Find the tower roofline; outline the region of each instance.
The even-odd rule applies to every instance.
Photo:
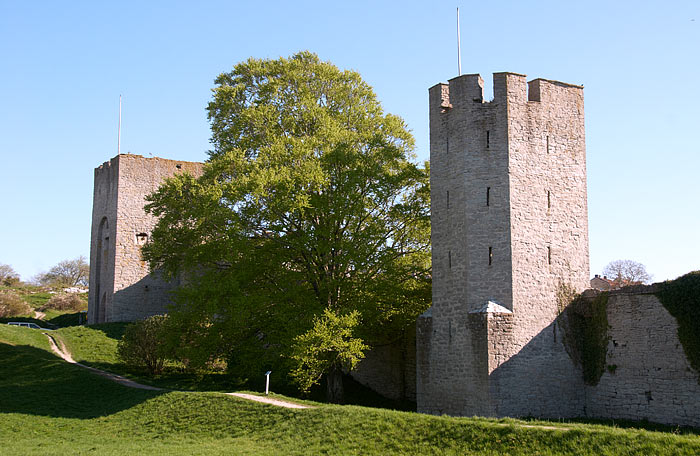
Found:
[[[563,82],[561,81],[543,78],[537,78],[530,81],[528,82],[540,81],[544,81],[549,83],[566,87],[570,87],[582,89],[584,88],[584,85],[575,84]]]

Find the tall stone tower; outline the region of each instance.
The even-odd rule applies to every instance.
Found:
[[[141,248],[148,240],[157,219],[144,211],[145,196],[155,191],[165,178],[184,172],[197,176],[201,174],[202,163],[186,162],[121,154],[95,169],[90,260],[90,283],[88,309],[88,323],[133,320],[164,312],[169,302],[168,292],[177,284],[166,282],[156,275],[149,274],[148,264],[141,258]]]
[[[438,414],[502,416],[574,416],[582,414],[584,403],[582,374],[569,359],[557,330],[558,292],[568,285],[581,292],[588,286],[589,268],[583,87],[539,78],[528,83],[524,75],[497,72],[494,76],[494,100],[485,102],[481,75],[464,75],[429,89],[432,221],[433,307],[417,320],[417,391],[418,411]]]

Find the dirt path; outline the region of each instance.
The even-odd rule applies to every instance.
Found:
[[[269,404],[281,407],[299,409],[315,408],[311,406],[288,402],[263,396],[259,396],[250,394],[242,393],[224,393],[224,394],[233,396],[245,399],[262,403]]]
[[[141,384],[121,376],[104,371],[76,362],[60,339],[47,333],[43,334],[47,336],[52,351],[64,360],[68,362],[89,370],[96,374],[125,386],[133,388],[158,391],[174,391],[147,385]],[[313,407],[266,397],[243,393],[221,393],[223,394],[233,396],[244,399],[273,405],[286,408],[299,409],[313,408]]]
[[[104,371],[76,362],[72,357],[61,340],[54,337],[48,333],[44,333],[49,340],[50,345],[53,352],[63,359],[68,362],[89,370],[96,374],[113,381],[128,387],[149,390],[160,391],[164,391],[164,389],[138,383],[124,377]]]
[[[47,315],[43,312],[42,312],[35,310],[34,313],[36,319],[43,320],[46,316]]]

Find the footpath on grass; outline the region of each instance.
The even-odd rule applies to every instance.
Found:
[[[121,376],[82,364],[75,361],[61,340],[54,337],[47,333],[43,334],[48,338],[50,346],[53,352],[67,362],[89,370],[94,373],[108,379],[125,386],[133,388],[157,391],[174,391],[162,388],[141,384]],[[244,399],[286,408],[301,409],[313,408],[312,406],[304,405],[267,397],[258,396],[244,393],[224,393],[222,394],[233,396]]]

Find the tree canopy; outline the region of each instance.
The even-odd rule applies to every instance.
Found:
[[[201,179],[182,174],[170,179],[150,198],[146,209],[160,218],[143,253],[152,267],[171,277],[185,274],[189,284],[180,291],[172,320],[180,320],[190,348],[203,346],[215,356],[227,356],[231,370],[265,358],[285,362],[301,384],[308,387],[308,378],[302,381],[304,366],[316,366],[307,373],[317,380],[318,365],[337,376],[342,368],[353,367],[346,362],[315,363],[298,353],[304,343],[312,354],[314,340],[328,340],[312,336],[324,326],[319,322],[344,322],[346,346],[353,346],[354,353],[325,359],[353,360],[369,345],[394,339],[430,304],[430,263],[428,166],[421,168],[413,162],[413,139],[401,118],[384,113],[371,87],[354,71],[343,71],[306,51],[289,57],[272,60],[249,59],[218,77],[208,109],[213,147]]]
[[[89,265],[84,256],[80,256],[71,260],[65,260],[60,262],[54,266],[47,272],[39,274],[35,280],[42,285],[65,286],[87,286],[89,281]]]
[[[609,263],[603,270],[603,274],[616,282],[620,286],[650,283],[652,276],[648,274],[644,265],[632,260],[616,260]]]
[[[0,264],[0,283],[6,285],[10,285],[14,283],[19,282],[19,276],[16,272],[10,265],[4,264]]]

